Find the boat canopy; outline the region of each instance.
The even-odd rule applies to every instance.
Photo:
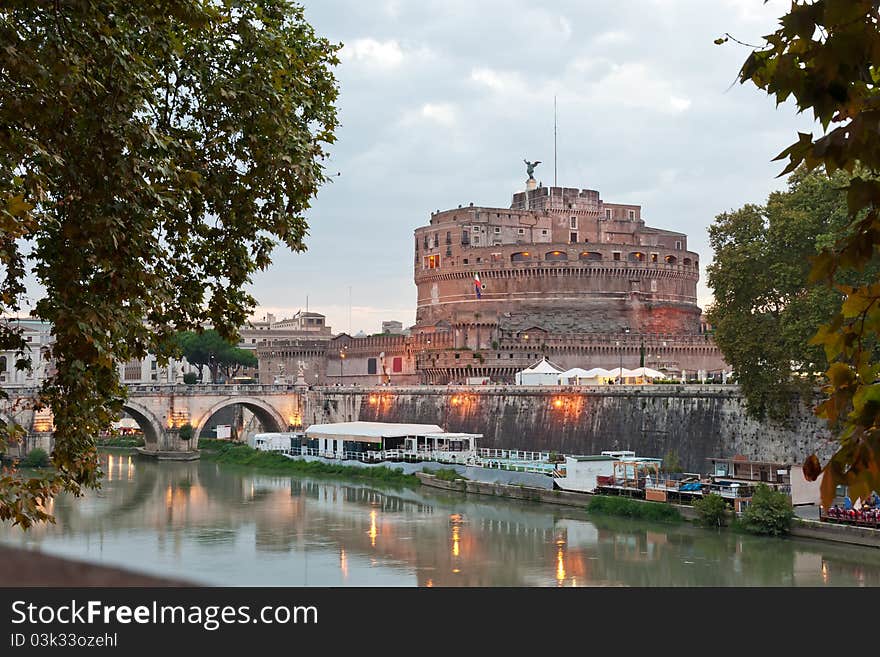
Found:
[[[417,424],[370,422],[357,421],[326,424],[317,424],[309,426],[304,432],[309,439],[319,439],[323,438],[358,442],[381,443],[383,438],[404,438],[408,436],[424,436],[444,433],[443,428],[437,425],[429,424]]]

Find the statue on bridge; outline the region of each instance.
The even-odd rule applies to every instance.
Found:
[[[530,162],[524,159],[524,163],[526,164],[527,168],[527,173],[530,180],[534,179],[533,172],[534,174],[535,167],[541,163],[541,161]]]

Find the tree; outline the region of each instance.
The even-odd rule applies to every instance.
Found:
[[[747,531],[757,534],[778,536],[788,533],[794,515],[789,497],[783,493],[772,489],[764,483],[759,483],[748,506],[744,510],[742,516],[742,525]]]
[[[835,428],[840,447],[823,467],[814,453],[804,462],[804,475],[813,480],[823,471],[822,498],[826,506],[832,502],[836,485],[847,484],[853,496],[863,497],[880,487],[880,365],[874,354],[880,327],[880,283],[875,275],[870,282],[844,286],[835,277],[839,270],[862,271],[874,257],[880,242],[880,139],[876,138],[880,130],[880,6],[876,0],[794,0],[775,32],[764,37],[764,45],[750,53],[738,75],[741,83],[751,82],[780,102],[792,97],[801,112],[810,111],[824,134],[798,133],[798,140],[775,158],[789,160],[782,174],[791,172],[803,163],[809,170],[822,166],[829,176],[842,169],[854,175],[846,187],[849,225],[841,238],[824,248],[812,261],[811,277],[837,290],[844,299],[833,317],[817,333],[812,342],[822,346],[830,364],[826,372],[825,399],[815,410]],[[857,170],[869,172],[871,176],[858,175]],[[729,35],[715,43],[728,41]]]
[[[842,235],[848,223],[845,191],[851,176],[840,171],[829,177],[821,171],[809,172],[802,166],[789,177],[787,191],[773,192],[763,206],[747,205],[735,211],[718,215],[708,231],[715,258],[707,270],[709,284],[715,299],[706,315],[715,328],[715,341],[737,374],[750,415],[783,422],[790,414],[793,399],[799,396],[810,403],[814,401],[814,387],[828,366],[824,350],[808,343],[820,326],[831,318],[840,304],[841,296],[835,289],[809,282],[810,259]],[[862,277],[840,273],[840,278],[852,282]]]
[[[174,334],[209,321],[225,339],[233,339],[256,303],[245,289],[255,271],[268,267],[276,241],[295,251],[304,251],[309,202],[326,178],[323,164],[336,127],[337,86],[332,71],[339,47],[316,35],[300,7],[287,0],[145,0],[133,3],[118,0],[20,1],[0,9],[0,290],[0,317],[20,311],[29,266],[46,293],[36,304],[35,315],[52,323],[55,341],[50,354],[55,370],[41,391],[40,403],[51,406],[55,423],[54,475],[39,479],[0,478],[0,516],[27,527],[35,520],[51,520],[42,503],[63,489],[76,494],[100,484],[94,438],[120,414],[125,392],[117,377],[117,364],[153,352],[164,362],[175,352]],[[0,324],[0,348],[25,351],[21,333],[9,324]],[[22,429],[0,428],[0,449]]]
[[[725,499],[720,495],[714,493],[710,493],[694,502],[693,506],[698,516],[700,523],[708,527],[721,527],[725,525],[725,521],[727,514],[727,505]]]
[[[218,381],[218,373],[222,368],[227,378],[231,378],[243,367],[256,367],[258,363],[256,356],[250,351],[239,348],[227,341],[216,331],[212,329],[200,331],[188,331],[179,333],[175,338],[182,354],[188,362],[197,366],[199,370],[199,379],[202,380],[202,368],[207,365],[211,373],[212,382]]]

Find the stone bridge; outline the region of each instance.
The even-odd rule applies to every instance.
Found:
[[[292,385],[208,385],[142,384],[129,386],[128,398],[123,405],[124,411],[136,421],[144,434],[146,447],[141,451],[162,458],[198,458],[198,439],[211,418],[218,412],[231,406],[240,405],[253,413],[266,432],[286,431],[290,426],[300,426],[302,416],[300,394]],[[38,394],[38,388],[4,388],[10,399],[0,400],[0,422],[7,423],[12,420],[23,426],[29,435],[29,445],[24,451],[38,445],[46,449],[51,447],[52,418],[48,411],[33,411],[32,404]],[[193,427],[192,440],[180,439],[180,427],[187,424]]]

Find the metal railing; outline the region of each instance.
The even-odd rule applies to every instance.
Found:
[[[549,462],[550,454],[547,452],[542,452],[480,448],[477,455],[483,458],[488,458],[505,459],[525,461],[545,461]]]

